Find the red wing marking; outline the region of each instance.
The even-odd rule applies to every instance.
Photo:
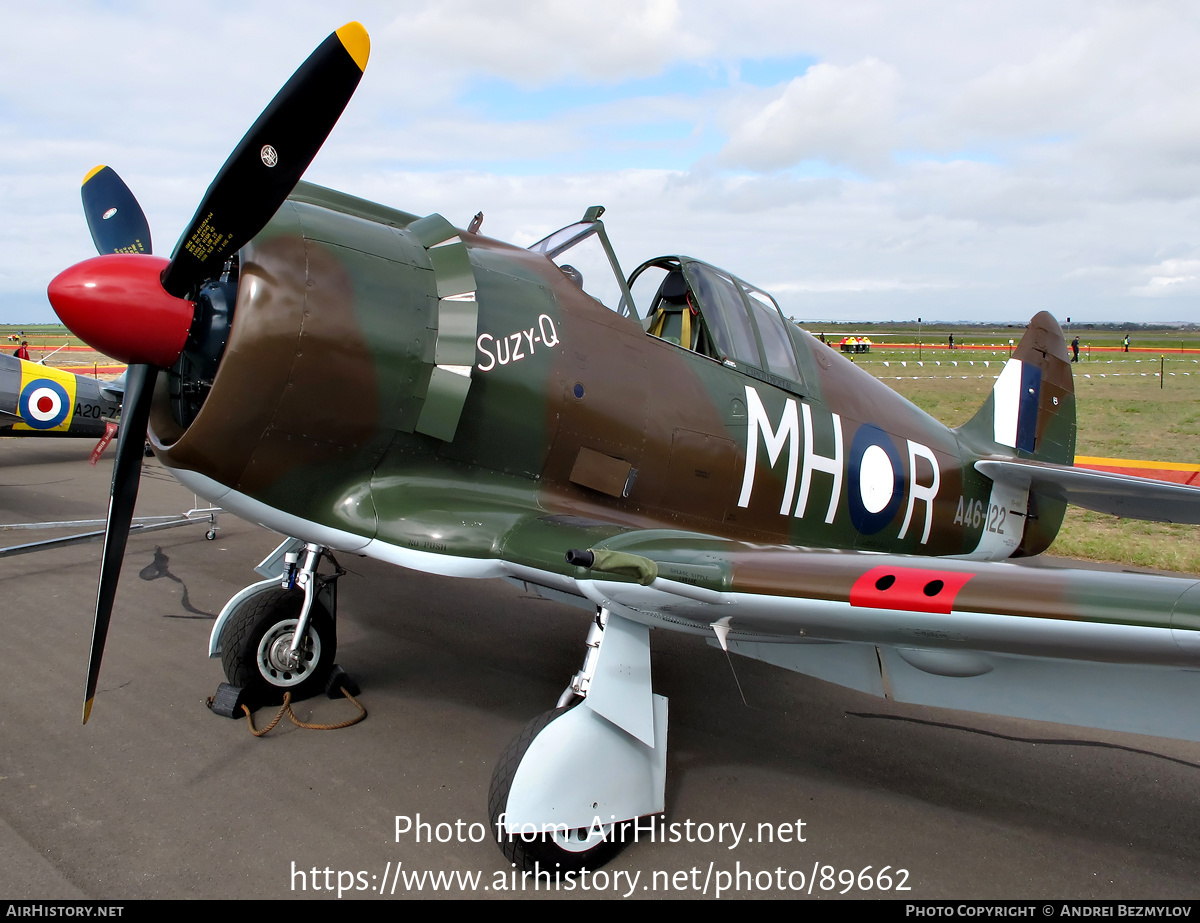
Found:
[[[850,605],[857,607],[869,607],[944,614],[949,614],[959,591],[976,574],[940,570],[879,566],[871,569],[857,579],[850,590]]]

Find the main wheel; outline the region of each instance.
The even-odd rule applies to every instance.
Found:
[[[314,599],[304,640],[294,654],[291,649],[304,596],[302,590],[276,588],[247,599],[225,625],[221,635],[222,664],[228,683],[247,689],[261,701],[281,702],[284,692],[291,692],[293,700],[302,699],[322,690],[333,666],[336,653],[336,634],[332,619],[322,604]]]
[[[499,827],[500,816],[505,810],[516,772],[534,738],[552,722],[575,706],[571,705],[546,712],[528,723],[501,754],[490,781],[488,805],[491,828],[504,855],[522,871],[538,870],[563,873],[598,868],[610,861],[625,847],[624,833],[629,824],[605,825],[603,838],[594,835],[594,829],[582,828],[543,834],[502,834]]]

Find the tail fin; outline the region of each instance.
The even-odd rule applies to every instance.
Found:
[[[1003,455],[1073,466],[1076,440],[1076,409],[1071,368],[1063,330],[1051,315],[1043,311],[1034,316],[979,412],[955,432],[963,446],[981,455]],[[1036,555],[1049,547],[1057,533],[1066,510],[1065,500],[1030,490],[1024,532],[1014,556]]]
[[[959,439],[981,454],[998,454],[1071,465],[1074,459],[1076,431],[1076,409],[1069,357],[1062,329],[1050,314],[1042,312],[1033,317],[980,411],[957,431]]]

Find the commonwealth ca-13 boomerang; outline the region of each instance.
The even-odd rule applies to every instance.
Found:
[[[222,611],[212,637],[231,683],[278,695],[321,687],[336,655],[335,596],[321,563],[331,551],[365,555],[424,572],[461,577],[506,577],[596,612],[582,665],[555,708],[529,724],[499,760],[488,802],[506,856],[524,867],[593,868],[621,848],[622,822],[664,810],[668,702],[651,690],[650,628],[693,633],[729,651],[899,701],[1200,740],[1200,680],[1200,582],[1190,579],[1016,567],[1004,559],[1037,554],[1051,545],[1068,502],[1115,514],[1198,523],[1200,490],[1074,469],[1075,400],[1062,330],[1047,313],[1035,316],[975,418],[950,430],[784,319],[770,295],[715,267],[683,255],[652,258],[624,277],[595,206],[578,221],[525,250],[453,226],[438,213],[420,217],[299,181],[355,90],[370,52],[367,33],[355,22],[330,35],[279,92],[221,169],[169,260],[149,255],[141,238],[108,236],[96,214],[140,210],[114,174],[97,201],[84,200],[100,255],[62,272],[48,291],[66,325],[99,350],[130,363],[84,701],[88,719],[140,471],[143,431],[163,464],[189,489],[232,512],[292,537],[269,561],[278,575],[239,592]]]

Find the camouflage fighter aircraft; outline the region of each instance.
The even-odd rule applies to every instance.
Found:
[[[240,591],[221,612],[212,640],[231,683],[281,695],[322,688],[336,653],[334,576],[319,570],[330,551],[364,555],[428,573],[475,578],[505,577],[596,612],[582,665],[554,709],[532,721],[498,761],[488,805],[505,855],[523,867],[594,868],[622,847],[622,822],[664,810],[667,701],[651,689],[650,628],[687,632],[729,651],[900,701],[1200,740],[1200,680],[1200,583],[1193,579],[1018,567],[1005,559],[1038,554],[1051,544],[1068,502],[1122,515],[1198,523],[1200,490],[1074,469],[1075,399],[1062,330],[1047,313],[1035,316],[978,414],[960,429],[947,428],[784,319],[770,295],[715,267],[680,254],[648,260],[624,278],[597,208],[527,250],[454,227],[438,213],[421,217],[298,181],[355,90],[370,51],[367,33],[354,22],[332,34],[279,92],[219,172],[169,261],[140,253],[134,239],[96,239],[103,254],[64,271],[48,287],[58,315],[89,344],[130,364],[83,716],[90,711],[140,471],[142,432],[177,479],[215,504],[291,537],[268,562],[277,575]]]

